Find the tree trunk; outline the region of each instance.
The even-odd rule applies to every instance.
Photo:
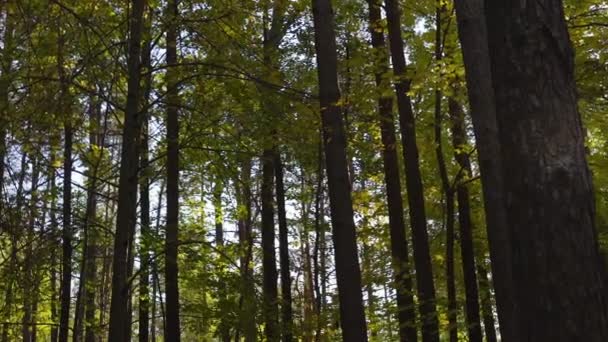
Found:
[[[501,150],[498,138],[498,129],[492,84],[492,74],[490,68],[488,49],[486,24],[483,15],[483,0],[455,0],[455,4],[458,26],[458,32],[461,45],[466,72],[466,77],[471,114],[478,151],[479,165],[481,177],[489,245],[499,321],[502,339],[507,342],[514,341],[521,341],[515,324],[516,310],[513,299],[514,287],[511,270],[511,263],[510,241],[507,222],[507,216],[504,204],[505,199],[504,195]]]
[[[285,205],[285,191],[283,171],[283,165],[279,149],[275,147],[274,156],[274,161],[276,184],[276,193],[279,230],[279,239],[281,279],[281,314],[282,324],[281,328],[283,335],[283,342],[291,342],[293,338],[292,305],[291,284],[288,231]]]
[[[319,82],[319,92],[329,190],[336,269],[336,277],[338,289],[342,334],[344,341],[367,341],[367,332],[361,287],[361,275],[358,258],[356,234],[346,153],[346,141],[341,110],[339,105],[340,97],[337,76],[337,56],[334,27],[334,18],[331,0],[313,0],[313,12],[317,66]]]
[[[452,140],[455,153],[455,158],[460,168],[459,174],[454,182],[456,187],[458,206],[459,231],[466,303],[465,311],[468,331],[469,341],[474,342],[482,342],[482,336],[480,318],[479,293],[477,284],[476,267],[473,239],[473,227],[471,219],[470,199],[469,192],[467,185],[460,184],[471,177],[471,166],[469,158],[469,152],[465,149],[468,145],[464,118],[464,114],[460,105],[453,98],[449,98],[449,111],[452,124]]]
[[[484,327],[484,331],[486,336],[486,342],[497,342],[495,323],[493,309],[491,294],[491,287],[488,279],[488,275],[485,266],[481,262],[477,264],[477,269],[479,284],[480,295],[483,318]]]
[[[404,157],[406,181],[410,217],[412,228],[414,255],[416,270],[417,287],[422,325],[422,336],[424,342],[438,342],[439,336],[435,297],[435,291],[431,261],[429,247],[422,180],[420,172],[418,151],[416,139],[415,120],[412,108],[411,100],[407,94],[410,89],[410,80],[406,79],[406,63],[404,53],[404,46],[401,34],[400,8],[397,0],[385,0],[391,55],[393,64],[394,74],[398,79],[395,85]]]
[[[255,315],[256,311],[255,304],[255,291],[253,273],[253,269],[251,265],[253,241],[252,231],[251,204],[251,159],[245,158],[240,161],[240,174],[236,182],[237,186],[237,204],[241,213],[238,218],[239,242],[241,249],[240,267],[243,293],[241,295],[240,303],[241,309],[239,314],[240,324],[244,336],[245,342],[255,342],[257,339],[257,335]]]
[[[178,111],[179,100],[178,87],[178,75],[175,66],[177,62],[178,10],[177,0],[168,1],[167,14],[168,26],[166,39],[167,45],[166,62],[168,66],[166,74],[167,88],[167,223],[165,243],[166,248],[165,253],[166,324],[165,341],[180,342],[180,337],[178,269],[178,231],[179,209],[179,192],[178,188],[179,178],[179,134]]]
[[[224,220],[222,204],[222,195],[224,188],[222,181],[218,175],[215,181],[213,195],[213,202],[215,214],[215,238],[216,248],[219,250],[224,250],[224,235],[223,220]],[[219,299],[218,304],[219,308],[220,322],[218,328],[222,342],[230,342],[230,328],[229,323],[226,319],[227,315],[226,308],[228,304],[227,299],[226,287],[222,284],[217,288]],[[222,269],[219,273],[225,273]]]
[[[129,22],[130,32],[128,55],[128,85],[126,110],[123,126],[121,158],[118,195],[118,206],[116,226],[116,233],[114,239],[114,252],[112,266],[112,292],[108,341],[121,341],[125,340],[126,325],[128,321],[128,311],[127,304],[129,297],[129,291],[127,281],[127,274],[128,262],[127,257],[129,246],[136,222],[136,210],[138,177],[140,128],[141,122],[139,118],[140,86],[140,59],[143,13],[145,5],[145,0],[133,0],[133,4]]]
[[[409,264],[409,257],[403,212],[403,201],[401,195],[401,188],[394,121],[392,96],[381,96],[378,100],[379,121],[383,146],[384,171],[389,215],[389,221],[392,262],[395,285],[397,293],[397,301],[400,341],[417,341],[417,334],[415,315],[415,306],[413,297],[411,271]],[[379,94],[383,93],[382,89],[387,85],[382,81],[383,76],[388,70],[388,53],[381,21],[380,1],[368,0],[369,10],[369,28],[372,40],[372,45],[378,58],[375,62],[380,65],[375,74],[375,79]]]
[[[574,60],[561,0],[539,0],[531,2],[487,2],[486,15],[496,109],[502,150],[505,194],[511,240],[514,299],[517,304],[517,323],[521,333],[521,341],[608,341],[608,320],[606,288],[595,224],[595,209],[591,176],[586,159],[584,132],[578,108],[574,74]]]
[[[315,243],[313,252],[314,268],[314,285],[316,298],[315,309],[316,309],[317,323],[315,334],[315,342],[321,341],[321,336],[324,324],[323,314],[324,306],[325,285],[324,281],[325,277],[325,233],[324,229],[323,180],[324,176],[323,173],[324,167],[322,137],[322,132],[320,131],[320,138],[318,146],[318,159],[317,163],[318,167],[315,200]]]
[[[266,338],[270,341],[278,341],[280,337],[278,322],[277,280],[278,280],[276,265],[275,244],[273,192],[274,164],[274,153],[269,149],[265,149],[261,160],[262,166],[262,186],[261,191],[262,213],[262,240],[263,262],[263,289],[265,328]]]

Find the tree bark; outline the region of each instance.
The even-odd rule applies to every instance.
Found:
[[[539,0],[532,2],[486,2],[486,15],[492,76],[503,161],[505,195],[511,239],[511,251],[514,288],[514,299],[517,304],[517,321],[520,331],[520,341],[608,341],[608,319],[606,289],[595,224],[595,209],[591,176],[586,159],[584,132],[578,108],[574,74],[574,55],[568,33],[561,0]]]
[[[452,123],[452,141],[455,153],[455,158],[460,168],[459,173],[454,182],[456,186],[456,192],[458,204],[459,231],[466,303],[465,310],[469,341],[474,342],[482,342],[482,337],[480,317],[479,292],[477,284],[476,267],[473,239],[473,227],[471,219],[469,190],[467,184],[460,184],[470,178],[472,174],[468,151],[465,149],[468,144],[463,111],[459,103],[452,98],[449,98],[448,103],[450,116]]]
[[[414,256],[420,312],[420,318],[422,322],[422,337],[424,342],[439,342],[438,320],[435,299],[435,291],[429,247],[422,180],[420,172],[418,151],[416,139],[415,120],[412,108],[411,100],[408,94],[411,82],[406,76],[406,62],[404,54],[404,46],[401,33],[400,7],[397,0],[385,0],[391,54],[394,72],[396,79],[395,88],[398,108],[405,167],[406,185],[409,207],[409,212],[412,228]]]
[[[133,0],[131,14],[129,20],[130,33],[128,53],[128,78],[127,101],[123,126],[121,159],[118,194],[118,206],[116,226],[116,233],[114,239],[114,252],[112,264],[112,291],[108,341],[125,341],[125,335],[128,311],[127,305],[129,294],[127,274],[128,262],[127,257],[129,246],[136,222],[136,210],[139,160],[139,143],[141,124],[139,108],[140,96],[140,59],[143,13],[145,0]]]
[[[513,294],[514,286],[512,277],[510,243],[505,206],[501,150],[498,138],[498,125],[496,119],[496,112],[488,49],[487,32],[483,10],[483,0],[455,0],[459,39],[461,44],[466,73],[466,79],[472,120],[478,151],[479,165],[481,177],[492,270],[501,335],[504,341],[521,341],[515,322],[516,316],[516,309]]]
[[[275,243],[273,190],[274,166],[274,154],[271,149],[265,149],[261,160],[262,166],[262,186],[261,191],[262,213],[262,240],[263,262],[263,290],[265,329],[266,338],[270,341],[278,341],[280,337],[278,310],[278,293],[277,284],[278,278],[276,266]]]
[[[378,100],[379,126],[380,124],[383,147],[382,151],[389,217],[389,224],[392,261],[395,285],[397,293],[397,301],[400,341],[417,341],[417,336],[415,306],[413,296],[411,272],[409,264],[409,255],[406,235],[403,205],[397,150],[397,143],[393,113],[393,101],[392,96],[383,96],[383,87],[387,86],[383,80],[383,76],[388,70],[388,53],[381,21],[380,1],[374,0],[368,0],[369,10],[369,29],[374,53],[377,57],[376,62],[375,80],[380,96]],[[370,291],[369,295],[374,295]]]
[[[144,79],[142,102],[143,111],[141,119],[142,121],[140,166],[141,174],[139,187],[140,205],[140,231],[141,239],[139,249],[140,260],[139,281],[139,313],[138,336],[139,342],[148,342],[150,337],[150,291],[149,287],[150,283],[150,244],[152,236],[151,231],[150,206],[150,190],[149,147],[149,120],[150,114],[149,109],[152,86],[151,60],[152,46],[152,34],[151,29],[153,13],[153,9],[148,5],[148,12],[144,22],[143,30],[145,34],[141,60],[142,68],[148,72]],[[153,311],[152,318],[154,322],[154,313]],[[151,300],[156,300],[153,296]],[[155,329],[154,323],[152,329]]]
[[[180,338],[178,269],[178,231],[179,209],[179,136],[178,113],[179,96],[178,91],[178,76],[175,67],[177,63],[178,9],[177,0],[168,1],[167,14],[168,26],[166,39],[167,45],[166,62],[168,66],[166,74],[167,88],[167,224],[165,242],[165,271],[166,305],[166,323],[165,340],[179,342]]]
[[[340,98],[337,76],[337,56],[334,27],[334,18],[331,0],[312,0],[313,12],[317,66],[319,83],[319,92],[327,172],[328,178],[336,269],[336,276],[338,289],[342,334],[344,341],[367,341],[367,330],[361,288],[361,275],[358,258],[356,234],[346,153],[346,141],[341,108],[339,104]]]
[[[481,262],[477,264],[477,269],[479,284],[480,295],[480,299],[483,317],[484,329],[485,334],[487,342],[497,342],[496,330],[495,323],[492,300],[491,295],[491,287],[488,279],[488,275],[485,267]]]
[[[283,342],[290,342],[293,338],[292,305],[291,282],[288,230],[285,206],[285,191],[283,169],[283,165],[279,149],[275,147],[274,154],[274,161],[276,184],[276,194],[279,229],[279,249],[281,276],[281,328],[283,336],[282,338]]]

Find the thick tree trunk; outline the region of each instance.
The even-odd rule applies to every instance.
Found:
[[[283,169],[283,165],[279,149],[275,147],[274,154],[274,161],[276,184],[276,190],[277,208],[279,228],[279,249],[281,276],[281,328],[283,336],[282,338],[283,342],[291,342],[293,338],[292,307],[291,282],[288,230],[285,205],[285,191]]]
[[[409,257],[404,218],[403,201],[401,195],[401,185],[397,151],[397,143],[393,113],[393,103],[392,96],[381,96],[378,100],[379,122],[381,130],[383,149],[384,172],[388,206],[392,261],[395,285],[397,293],[397,300],[400,341],[417,341],[417,333],[415,317],[415,306],[413,296],[411,272],[409,264]],[[383,82],[383,76],[388,70],[388,53],[381,21],[380,1],[368,0],[369,10],[369,28],[371,35],[372,45],[378,58],[375,62],[379,65],[375,74],[376,85],[379,95],[383,93],[382,88],[388,85]],[[373,297],[373,292],[367,295]]]
[[[170,0],[167,6],[167,18],[169,25],[167,32],[167,47],[166,62],[168,66],[166,75],[167,89],[167,224],[165,242],[165,271],[166,305],[166,322],[165,341],[180,342],[180,336],[178,269],[178,231],[179,209],[179,192],[178,188],[179,178],[179,136],[178,113],[179,96],[178,91],[178,75],[175,67],[177,63],[178,9],[177,0]]]
[[[487,1],[486,14],[496,108],[502,150],[505,194],[511,240],[514,299],[517,304],[517,321],[520,331],[520,341],[608,341],[608,320],[606,287],[599,250],[595,223],[595,211],[591,176],[586,159],[584,133],[578,109],[574,75],[574,60],[561,0],[538,0],[529,2],[505,1],[501,2]]]
[[[460,172],[455,180],[458,205],[459,231],[466,303],[465,309],[469,341],[474,342],[482,342],[482,337],[480,316],[479,293],[477,283],[475,255],[474,251],[469,191],[467,185],[460,184],[471,176],[471,166],[468,151],[465,149],[468,144],[465,126],[464,114],[460,105],[451,97],[448,102],[450,116],[452,123],[452,140],[455,153],[455,158],[460,168]]]
[[[127,305],[129,298],[129,291],[127,281],[127,274],[128,262],[127,257],[129,246],[136,222],[136,210],[139,160],[139,144],[141,120],[139,118],[140,86],[140,59],[143,13],[145,0],[132,0],[133,4],[130,19],[130,33],[128,55],[128,84],[126,109],[123,129],[121,159],[119,182],[116,233],[114,239],[114,252],[112,266],[112,292],[108,341],[125,341],[125,331],[131,327],[126,327],[128,311]]]
[[[498,140],[498,127],[496,119],[496,110],[494,102],[494,93],[491,82],[492,78],[490,67],[485,19],[483,15],[483,0],[455,0],[459,39],[461,44],[466,72],[466,77],[471,114],[478,151],[479,165],[481,176],[484,205],[494,284],[501,335],[504,341],[523,341],[519,338],[517,327],[515,323],[516,315],[513,293],[514,287],[511,266],[510,238],[508,230],[503,183],[502,161],[500,144]]]
[[[420,308],[420,318],[422,322],[422,336],[424,342],[438,342],[439,336],[435,297],[435,291],[429,246],[422,180],[420,172],[418,151],[416,139],[415,120],[412,108],[411,100],[407,94],[410,89],[410,80],[406,79],[406,62],[404,54],[404,46],[401,33],[400,7],[397,0],[385,0],[391,54],[394,72],[398,79],[395,85],[404,157],[407,195],[408,194],[409,212],[412,228],[414,256],[416,271],[417,288]]]
[[[362,341],[367,341],[367,332],[361,287],[361,275],[358,258],[356,234],[346,153],[346,143],[341,107],[339,106],[340,94],[337,77],[337,56],[334,27],[334,18],[331,0],[313,0],[313,12],[317,66],[319,82],[319,92],[328,180],[335,256],[337,284],[338,288],[342,334],[344,340],[353,342]]]

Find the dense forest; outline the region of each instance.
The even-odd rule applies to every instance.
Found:
[[[592,0],[75,0],[0,0],[0,342],[253,341],[592,342],[608,342],[608,1]]]

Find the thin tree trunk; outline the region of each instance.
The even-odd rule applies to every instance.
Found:
[[[502,149],[504,180],[507,215],[511,239],[511,255],[514,289],[513,293],[517,308],[517,323],[523,340],[538,341],[608,341],[608,318],[606,286],[595,223],[595,207],[591,174],[586,159],[585,135],[578,107],[574,72],[574,55],[568,32],[561,0],[539,0],[527,2],[486,2],[486,15],[491,66],[500,141]]]
[[[406,185],[409,207],[409,212],[412,228],[414,257],[420,313],[420,318],[422,322],[422,337],[424,342],[438,342],[439,338],[438,321],[435,299],[435,289],[430,255],[422,180],[420,172],[418,149],[416,139],[415,121],[410,97],[407,95],[410,89],[410,80],[406,78],[406,62],[404,54],[404,46],[401,33],[400,7],[397,0],[385,0],[386,12],[392,62],[395,75],[398,79],[395,85],[400,125],[405,168]]]
[[[486,269],[480,261],[477,266],[477,270],[478,276],[482,311],[483,315],[484,330],[486,337],[486,342],[497,342],[496,330],[492,302],[491,293],[491,289]]]
[[[114,250],[112,266],[112,292],[108,341],[125,341],[125,333],[128,320],[128,310],[127,305],[129,294],[127,274],[128,262],[127,257],[129,246],[136,221],[136,210],[138,177],[140,128],[141,122],[139,118],[140,86],[140,57],[143,15],[145,4],[145,0],[133,0],[133,4],[129,22],[130,32],[128,55],[128,81],[127,100],[123,130],[119,184],[117,220],[114,241]]]
[[[255,304],[255,287],[253,275],[253,269],[251,265],[253,241],[252,231],[251,204],[251,159],[246,158],[239,161],[240,165],[240,174],[236,182],[237,186],[237,204],[240,209],[240,214],[238,218],[239,242],[241,249],[240,268],[243,293],[241,294],[239,318],[240,322],[240,326],[243,331],[245,342],[255,342],[257,339],[257,335],[255,315],[256,311]]]
[[[453,98],[449,98],[449,111],[452,123],[452,140],[455,153],[455,158],[461,169],[461,171],[455,180],[458,204],[459,230],[466,302],[465,311],[468,331],[469,341],[474,342],[482,342],[482,337],[480,317],[479,294],[477,283],[475,255],[474,251],[469,191],[467,185],[459,184],[471,176],[471,166],[468,153],[465,148],[468,144],[464,119],[464,114],[461,107]]]
[[[323,315],[324,293],[322,290],[321,278],[325,273],[323,268],[324,264],[324,255],[325,241],[323,203],[323,173],[324,167],[322,137],[322,132],[320,131],[320,138],[318,146],[318,159],[317,163],[318,167],[315,200],[315,243],[313,252],[314,268],[314,284],[316,299],[315,310],[316,308],[317,324],[315,334],[315,342],[320,342],[321,336],[324,324]]]
[[[340,97],[337,76],[337,56],[334,25],[334,19],[331,0],[312,0],[313,13],[320,102],[330,200],[336,269],[336,277],[338,289],[342,334],[344,341],[367,341],[367,332],[361,287],[361,275],[358,257],[356,236],[346,152],[346,141],[341,110],[339,105]]]
[[[498,135],[499,131],[496,119],[496,112],[489,57],[486,25],[483,13],[483,0],[455,0],[459,39],[461,44],[466,73],[466,78],[471,114],[478,151],[479,165],[481,177],[492,269],[501,334],[503,341],[520,341],[516,324],[516,310],[513,299],[514,286],[512,277],[510,243],[505,205],[501,151]]]
[[[222,196],[224,187],[219,176],[215,181],[213,195],[213,202],[215,214],[215,238],[216,248],[219,250],[223,250],[224,246],[224,233],[223,222],[224,218],[222,204]],[[227,314],[226,310],[227,304],[227,298],[226,287],[222,284],[217,288],[219,299],[218,303],[220,318],[221,316],[220,323],[218,328],[220,337],[223,342],[230,342],[230,328],[229,324],[226,320]]]
[[[166,36],[167,44],[166,64],[169,66],[166,73],[167,89],[167,224],[165,242],[165,280],[166,302],[166,322],[165,341],[180,342],[180,337],[178,269],[178,232],[179,210],[179,138],[178,107],[179,103],[178,76],[175,67],[177,63],[178,9],[177,0],[170,0],[167,5],[167,19],[169,23]]]
[[[285,206],[285,191],[282,159],[278,148],[275,148],[274,155],[274,161],[276,184],[276,191],[279,231],[279,239],[281,279],[281,320],[282,325],[281,329],[283,334],[282,342],[290,342],[293,338],[292,305],[291,282],[288,230]]]
[[[383,147],[382,151],[389,217],[389,221],[392,262],[395,286],[397,293],[397,315],[399,323],[400,341],[417,341],[417,335],[411,273],[409,263],[408,245],[406,236],[403,205],[401,194],[401,186],[397,150],[397,144],[393,114],[393,101],[391,96],[381,96],[378,100],[379,123],[381,132]],[[381,22],[380,2],[373,0],[369,0],[369,28],[372,39],[372,45],[379,59],[375,62],[380,65],[375,74],[375,79],[379,94],[383,94],[382,88],[387,85],[383,83],[382,77],[388,70],[388,53]]]
[[[449,338],[450,342],[458,342],[458,324],[457,320],[458,312],[458,307],[457,302],[454,263],[455,259],[454,256],[455,226],[454,217],[455,213],[454,202],[454,191],[450,183],[443,151],[442,124],[442,99],[443,95],[439,83],[436,87],[435,94],[434,113],[435,127],[435,149],[442,189],[445,196],[446,234],[446,284],[448,301],[447,308]],[[438,1],[436,10],[435,31],[435,59],[439,68],[441,68],[440,64],[443,57],[442,34],[442,14],[445,10],[444,6]]]
[[[54,166],[56,159],[55,141],[51,138],[50,148],[49,165],[50,165],[48,174],[49,184],[49,188],[51,193],[50,214],[50,229],[52,238],[51,242],[52,246],[51,251],[49,272],[51,297],[50,300],[50,316],[52,324],[57,322],[57,299],[59,299],[57,285],[57,276],[58,272],[57,267],[57,248],[59,244],[55,237],[58,235],[58,225],[56,215],[56,198],[55,194],[56,190],[56,171]],[[58,336],[58,329],[57,325],[52,325],[50,331],[50,342],[57,342]]]
[[[280,337],[280,332],[278,324],[278,297],[277,281],[278,279],[276,266],[275,243],[274,205],[273,201],[274,155],[271,149],[266,149],[263,154],[261,162],[262,164],[262,187],[261,191],[262,213],[262,240],[263,262],[263,289],[265,328],[265,334],[268,341],[278,341]]]

